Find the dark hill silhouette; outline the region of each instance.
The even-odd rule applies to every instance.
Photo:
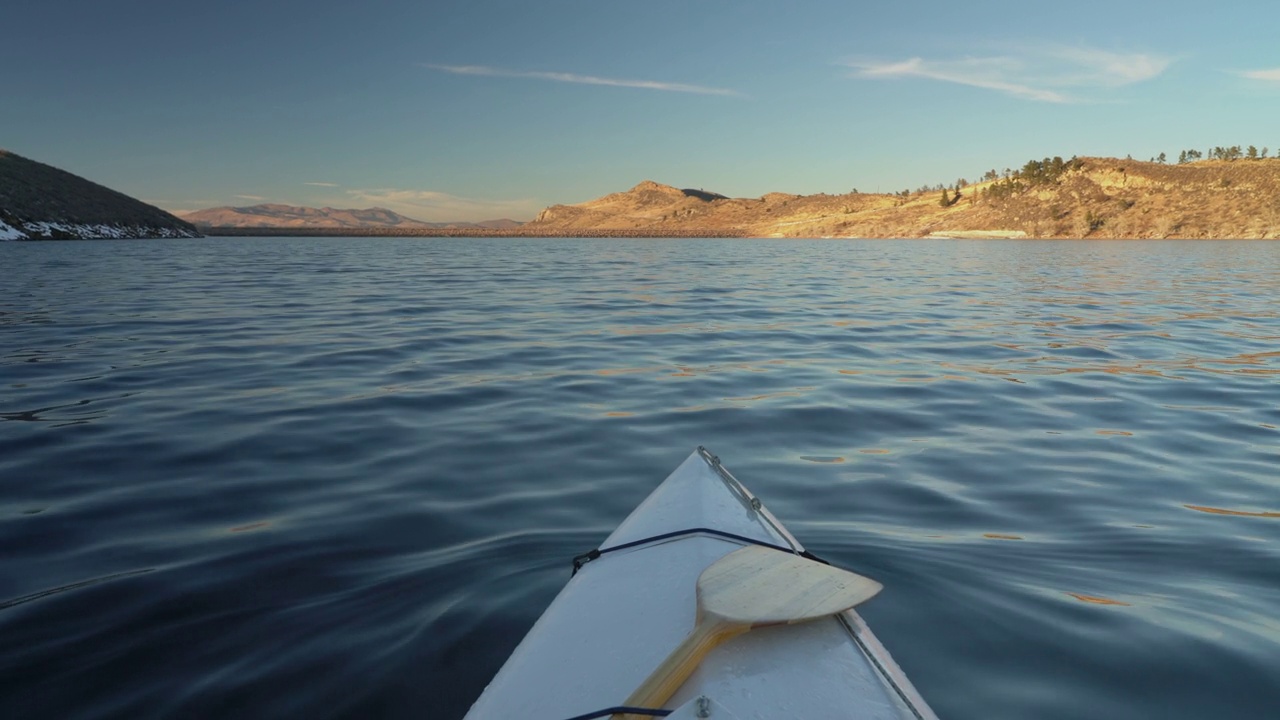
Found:
[[[0,236],[9,239],[89,239],[96,238],[199,237],[195,227],[162,210],[121,193],[65,171],[0,149]]]

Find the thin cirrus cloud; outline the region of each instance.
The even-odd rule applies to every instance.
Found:
[[[1246,78],[1256,80],[1271,82],[1280,82],[1280,68],[1264,69],[1244,71],[1239,74]]]
[[[309,186],[331,188],[335,188],[340,187],[338,183],[324,182],[305,182],[302,184]]]
[[[672,92],[725,96],[741,96],[740,92],[730,89],[710,87],[690,84],[645,80],[622,79],[558,72],[512,70],[478,65],[450,65],[428,64],[424,67],[447,73],[461,75],[532,79],[577,84],[643,89]]]
[[[916,57],[901,61],[852,61],[844,63],[856,71],[855,77],[874,79],[923,78],[995,91],[1026,100],[1053,103],[1076,103],[1088,101],[1082,93],[1122,87],[1153,79],[1164,73],[1173,61],[1165,56],[1137,53],[1117,53],[1089,48],[1067,47],[1048,47],[1020,54],[973,58],[933,60]]]

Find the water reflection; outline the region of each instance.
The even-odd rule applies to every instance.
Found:
[[[1067,592],[1066,594],[1082,602],[1099,605],[1122,606],[1130,606],[1130,603],[1124,602],[1102,597],[1071,592]]]
[[[0,600],[0,610],[6,609],[45,598],[62,593],[116,580],[154,572],[156,568],[145,568],[111,574],[73,582],[26,595],[6,600]]]
[[[1275,567],[1280,566],[1280,382],[1280,244],[667,241],[208,240],[200,242],[0,245],[0,420],[0,596],[18,611],[0,614],[0,658],[23,716],[217,715],[228,707],[253,707],[283,717],[460,716],[565,580],[567,558],[597,544],[696,443],[711,446],[815,552],[884,580],[895,601],[868,605],[868,619],[943,718],[1201,717],[1264,716],[1278,705]],[[165,569],[145,579],[103,582],[140,567]],[[205,653],[172,653],[173,630]]]
[[[243,533],[263,529],[271,526],[271,522],[267,521],[259,521],[256,522],[229,528],[227,532],[234,533]]]
[[[0,412],[0,421],[39,422],[84,423],[105,417],[108,411],[106,408],[96,406],[89,411],[73,412],[74,408],[82,408],[99,403],[130,398],[138,393],[124,393],[113,396],[84,399],[64,404],[60,404],[23,411]]]
[[[1218,515],[1226,515],[1244,517],[1267,518],[1280,518],[1280,512],[1273,512],[1267,511],[1257,512],[1236,510],[1212,507],[1193,505],[1184,505],[1183,507],[1200,512]]]

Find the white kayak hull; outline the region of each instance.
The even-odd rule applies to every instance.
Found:
[[[804,552],[799,542],[701,447],[679,467],[599,546],[605,554],[582,567],[553,601],[469,711],[467,719],[511,718],[561,720],[620,705],[694,627],[695,589],[698,576],[712,562],[752,541]],[[797,625],[762,628],[735,638],[714,649],[664,707],[677,710],[671,717],[694,716],[697,702],[712,710],[710,717],[749,719],[803,718],[858,718],[892,720],[937,720],[933,713],[857,613],[851,609],[837,616]],[[609,552],[611,548],[657,536],[700,528],[741,537],[744,541],[703,531]]]

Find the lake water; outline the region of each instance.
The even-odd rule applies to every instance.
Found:
[[[861,612],[943,719],[1100,718],[1258,718],[1276,714],[1280,693],[1280,242],[316,239],[0,243],[0,718],[459,718],[569,576],[570,557],[593,547],[699,443],[712,449],[812,551],[886,584]]]

